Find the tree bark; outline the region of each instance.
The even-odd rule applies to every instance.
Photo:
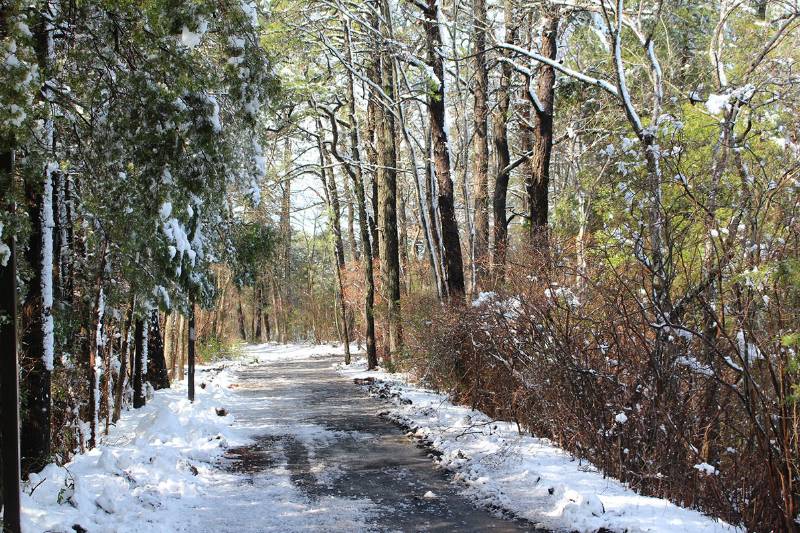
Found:
[[[280,289],[277,294],[279,300],[280,326],[279,334],[280,342],[284,343],[288,342],[288,315],[287,311],[290,294],[290,285],[289,281],[291,264],[291,236],[292,236],[290,215],[291,203],[291,177],[290,168],[292,153],[290,137],[286,138],[283,155],[285,176],[283,182],[283,191],[281,209],[280,226],[282,243],[280,277]],[[279,284],[274,284],[276,290]]]
[[[426,202],[425,209],[430,222],[431,238],[431,261],[433,261],[436,272],[437,290],[439,298],[442,299],[446,296],[447,290],[445,282],[445,269],[443,261],[442,245],[440,232],[441,228],[435,207],[434,197],[436,194],[434,165],[433,160],[433,143],[429,125],[426,137],[425,196]]]
[[[262,325],[264,312],[263,311],[263,300],[262,287],[260,283],[258,283],[253,287],[254,309],[254,325],[253,332],[254,342],[263,342]]]
[[[0,260],[0,315],[3,319],[0,323],[0,416],[0,481],[3,512],[2,530],[14,533],[21,532],[20,501],[20,429],[19,406],[19,367],[17,347],[18,332],[17,327],[17,299],[16,242],[11,228],[5,227],[2,236],[2,242],[9,248],[4,263]],[[11,192],[13,187],[14,159],[13,141],[4,139],[7,148],[0,153],[0,197],[5,205],[12,197]],[[13,213],[15,208],[12,202],[1,207]]]
[[[49,463],[51,434],[50,422],[51,414],[51,367],[46,360],[45,352],[51,348],[46,347],[45,326],[45,315],[50,313],[49,307],[45,308],[43,287],[44,277],[48,275],[43,264],[47,247],[44,223],[44,210],[49,208],[45,205],[47,195],[43,194],[35,184],[29,182],[25,184],[26,201],[29,220],[37,222],[32,224],[28,248],[25,254],[26,260],[33,274],[27,286],[28,290],[21,309],[21,361],[23,370],[22,379],[26,392],[25,416],[22,420],[21,437],[22,470],[24,475],[40,470]]]
[[[336,300],[341,318],[340,338],[344,349],[345,363],[350,364],[351,355],[349,347],[350,336],[346,319],[347,312],[344,297],[344,288],[342,274],[345,262],[344,249],[341,228],[341,211],[333,166],[330,160],[330,156],[325,146],[324,132],[321,120],[316,118],[318,146],[320,161],[320,173],[329,210],[329,226],[334,239],[333,256],[334,268],[336,272],[337,281]]]
[[[548,220],[550,164],[553,144],[553,121],[555,72],[552,66],[545,64],[540,64],[536,92],[542,108],[536,110],[536,121],[533,133],[533,142],[529,164],[529,174],[525,184],[529,202],[530,242],[533,245],[546,242],[547,226]],[[557,13],[551,11],[542,20],[540,54],[554,61],[557,55],[557,36],[559,20]]]
[[[27,403],[26,416],[22,422],[21,440],[22,468],[24,474],[40,470],[49,462],[51,433],[50,423],[51,413],[51,374],[53,367],[54,338],[52,310],[53,286],[53,233],[52,176],[54,161],[45,163],[43,184],[26,181],[25,192],[28,213],[32,228],[26,259],[33,273],[21,314],[22,324],[22,350],[23,368],[28,371],[24,376]],[[54,49],[52,37],[53,27],[52,23],[53,9],[48,1],[38,10],[34,33],[34,46],[41,79],[48,80],[52,75]],[[45,148],[49,156],[53,148],[54,128],[51,107],[46,103],[43,129]],[[49,96],[50,90],[43,86],[42,93]]]
[[[183,314],[178,315],[175,333],[175,349],[174,374],[180,382],[184,379],[185,355],[185,338],[184,334],[185,328],[185,318]]]
[[[371,249],[373,258],[379,259],[380,255],[379,208],[378,173],[377,137],[376,133],[380,103],[374,91],[370,91],[367,106],[366,135],[366,143],[364,148],[367,164],[367,172],[362,171],[362,181],[369,177],[371,214],[368,219],[371,238]],[[377,80],[379,75],[378,61],[373,59],[367,65],[367,76],[373,80]],[[376,14],[373,18],[373,26],[377,27],[378,18]]]
[[[474,131],[473,140],[474,162],[474,232],[475,288],[480,289],[488,271],[489,229],[488,202],[488,159],[489,155],[488,138],[488,72],[486,64],[486,7],[485,0],[473,0],[474,32],[475,37],[474,60]]]
[[[148,344],[148,356],[147,381],[151,383],[155,390],[170,388],[169,378],[167,373],[167,369],[159,319],[159,311],[155,307],[151,312],[149,323]]]
[[[428,100],[429,116],[432,134],[434,163],[438,188],[438,205],[441,222],[447,292],[450,300],[456,302],[463,298],[465,290],[461,244],[455,212],[453,183],[451,173],[451,161],[445,111],[445,102],[444,67],[441,52],[443,44],[439,19],[439,6],[437,0],[428,0],[424,21],[429,65],[431,66],[438,86],[428,91]]]
[[[100,253],[100,262],[95,281],[95,288],[96,294],[92,309],[92,313],[90,341],[88,349],[89,399],[90,437],[88,444],[89,449],[96,447],[100,410],[100,377],[102,372],[109,370],[102,367],[103,329],[105,310],[105,299],[103,285],[103,280],[107,262],[107,253],[108,241],[104,239]]]
[[[190,297],[188,324],[188,342],[187,346],[188,352],[188,381],[187,392],[189,401],[193,402],[195,398],[195,343],[196,339],[195,322],[195,299],[193,293]]]
[[[130,328],[132,324],[133,309],[135,304],[135,298],[132,298],[126,317],[123,332],[122,343],[119,356],[120,358],[120,370],[115,384],[114,397],[114,405],[112,418],[112,422],[116,423],[120,418],[127,373],[129,345],[129,338]]]
[[[145,328],[144,319],[137,317],[135,321],[134,336],[134,349],[132,366],[133,370],[133,407],[138,409],[146,404],[146,399],[144,387],[144,362],[146,348],[145,344],[144,333]]]
[[[398,198],[398,210],[397,214],[398,224],[398,234],[399,238],[398,245],[399,260],[398,281],[398,292],[402,287],[407,295],[410,289],[408,275],[408,220],[407,213],[406,196],[403,192],[401,186]],[[398,320],[402,317],[398,309]]]
[[[346,179],[343,183],[347,213],[348,246],[350,251],[351,260],[354,262],[358,262],[360,258],[359,251],[356,242],[354,220],[355,216],[355,212],[352,189]]]
[[[423,198],[423,187],[420,181],[415,150],[405,120],[405,112],[402,104],[399,104],[398,110],[400,125],[409,156],[417,199],[420,217],[419,218],[426,245],[426,253],[429,263],[433,280],[437,290],[437,295],[441,300],[442,292],[438,255],[438,246],[434,247],[434,240],[433,235],[435,231],[429,199],[430,193],[426,192],[428,198]],[[425,190],[428,191],[431,178],[426,171],[425,176],[428,181],[425,185]],[[425,156],[426,169],[431,168]],[[405,213],[405,207],[402,207],[400,213]],[[400,239],[404,242],[403,246],[407,246],[405,239]]]
[[[397,213],[397,167],[396,128],[394,111],[396,96],[394,60],[389,53],[381,53],[376,70],[377,77],[376,84],[382,86],[383,92],[389,101],[376,105],[376,121],[377,175],[379,200],[380,248],[382,288],[387,302],[388,350],[384,350],[384,358],[390,362],[392,354],[400,348],[402,341],[400,295],[400,270]],[[379,0],[378,8],[381,13],[379,28],[384,39],[392,39],[391,16],[387,0]],[[380,102],[377,93],[374,97],[376,102]]]
[[[510,164],[510,152],[508,140],[508,124],[510,116],[510,90],[512,75],[512,66],[503,62],[500,66],[501,72],[497,100],[497,107],[493,117],[493,135],[495,154],[495,179],[492,203],[493,207],[493,240],[492,269],[494,276],[500,280],[504,279],[507,247],[507,194],[510,175],[508,168]],[[504,12],[506,33],[504,39],[506,43],[512,44],[516,43],[516,22],[513,15],[513,4],[510,0],[506,0]],[[508,57],[510,53],[503,49],[504,56]]]
[[[361,243],[361,252],[365,281],[364,311],[365,333],[365,340],[368,368],[372,369],[377,367],[377,355],[375,343],[374,310],[374,285],[372,255],[370,240],[370,231],[366,211],[366,201],[361,161],[360,148],[359,128],[355,108],[355,95],[353,74],[348,69],[348,109],[350,125],[350,134],[351,164],[345,166],[352,180],[357,203]],[[352,37],[349,21],[345,21],[346,55],[348,62],[352,63]],[[331,122],[333,138],[334,155],[341,161],[336,149],[338,136],[335,118]]]
[[[174,379],[174,324],[175,326],[174,313],[170,310],[165,311],[164,326],[164,354],[168,380]]]
[[[242,341],[247,341],[247,334],[246,330],[244,313],[242,304],[241,291],[238,287],[237,290],[237,307],[238,327],[239,335]]]

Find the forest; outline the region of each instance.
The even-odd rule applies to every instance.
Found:
[[[6,529],[19,532],[19,483],[54,463],[61,466],[101,445],[111,429],[160,391],[188,379],[189,399],[195,399],[195,366],[236,357],[246,343],[339,343],[345,364],[363,355],[369,369],[408,373],[425,386],[554,445],[639,493],[668,500],[748,531],[800,531],[800,2],[787,0],[0,0],[0,372],[3,504]]]

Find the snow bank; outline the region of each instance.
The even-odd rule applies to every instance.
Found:
[[[210,463],[220,457],[229,445],[246,443],[248,439],[241,430],[232,427],[233,416],[217,416],[215,408],[228,404],[233,393],[224,384],[230,380],[227,370],[214,375],[212,369],[205,368],[198,371],[198,383],[206,382],[206,388],[197,388],[195,404],[187,402],[185,383],[174,384],[173,388],[156,392],[151,402],[143,408],[124,412],[121,420],[101,441],[101,445],[87,453],[78,455],[62,468],[52,463],[38,474],[33,474],[23,487],[22,507],[25,532],[73,532],[75,524],[88,531],[131,531],[167,532],[180,530],[186,524],[188,512],[213,488],[213,478],[207,475],[216,468]]]
[[[480,412],[461,406],[454,405],[443,395],[409,385],[408,375],[366,371],[365,361],[360,360],[350,366],[336,365],[340,373],[352,378],[373,378],[377,381],[371,386],[394,403],[387,416],[410,430],[409,434],[424,442],[440,453],[439,464],[455,473],[454,478],[461,483],[466,494],[481,504],[499,507],[548,529],[590,532],[605,528],[615,531],[640,532],[730,532],[738,529],[692,510],[679,507],[666,500],[639,495],[620,482],[603,476],[595,467],[573,457],[547,440],[519,434],[515,424],[495,421]],[[628,418],[622,413],[616,418],[619,424]]]
[[[325,346],[263,344],[245,349],[245,358],[198,367],[195,404],[186,400],[186,382],[176,383],[169,389],[156,391],[151,401],[142,409],[125,411],[120,422],[101,438],[98,448],[79,455],[62,467],[52,464],[30,478],[22,488],[23,533],[125,532],[228,531],[233,523],[239,531],[316,531],[363,530],[368,520],[378,512],[370,500],[327,497],[314,500],[293,485],[286,464],[277,464],[254,479],[223,469],[223,454],[230,448],[251,444],[253,435],[290,435],[304,442],[335,440],[341,436],[321,426],[259,416],[260,421],[234,421],[233,415],[218,416],[216,408],[242,413],[272,412],[277,402],[292,400],[238,392],[243,388],[236,371],[250,365],[321,356],[342,350]],[[259,508],[253,507],[255,497]]]

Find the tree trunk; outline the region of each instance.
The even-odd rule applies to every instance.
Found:
[[[356,242],[354,225],[355,211],[352,190],[347,180],[344,180],[343,184],[347,213],[348,244],[350,252],[351,260],[354,262],[359,262],[360,256]]]
[[[27,182],[25,186],[29,220],[38,222],[31,225],[31,231],[28,248],[25,256],[33,274],[30,280],[26,297],[21,310],[22,331],[20,341],[24,388],[27,392],[26,399],[26,416],[22,419],[21,436],[22,470],[25,475],[31,472],[37,472],[49,462],[50,454],[51,381],[52,361],[52,344],[47,347],[46,343],[52,342],[52,329],[48,340],[44,331],[46,318],[50,316],[50,308],[44,306],[45,290],[44,292],[45,278],[52,275],[52,270],[45,267],[47,240],[44,222],[47,195],[37,191],[33,184]]]
[[[272,333],[270,321],[270,316],[267,305],[262,308],[264,309],[263,313],[264,327],[266,338],[266,342],[272,342]]]
[[[284,149],[284,166],[285,176],[283,182],[283,191],[280,224],[282,242],[283,246],[281,251],[280,290],[277,295],[280,302],[279,309],[281,326],[280,333],[280,342],[284,343],[288,342],[288,301],[290,297],[290,291],[291,243],[291,223],[290,219],[291,197],[291,180],[290,167],[292,154],[291,143],[287,136]]]
[[[165,311],[164,328],[164,356],[168,379],[171,380],[175,378],[174,369],[174,313],[170,310]]]
[[[127,373],[129,345],[129,335],[132,322],[133,310],[135,303],[135,298],[132,298],[126,317],[123,333],[122,343],[119,356],[120,358],[120,367],[119,374],[115,383],[114,398],[114,406],[112,418],[112,422],[116,423],[120,418]]]
[[[103,327],[105,312],[105,298],[103,286],[103,280],[107,262],[108,241],[104,239],[100,251],[100,263],[95,280],[95,287],[96,295],[92,309],[91,332],[88,350],[89,390],[89,403],[90,437],[88,444],[89,450],[97,446],[97,433],[99,424],[100,406],[101,397],[100,392],[100,380],[102,372],[109,369],[103,369],[102,360],[102,350],[104,345],[103,334]]]
[[[497,109],[493,117],[493,134],[495,153],[495,180],[492,204],[494,224],[493,229],[493,239],[492,269],[496,279],[504,279],[507,247],[507,194],[510,175],[508,168],[510,164],[510,153],[508,141],[508,125],[510,114],[510,90],[512,74],[512,66],[502,62],[500,82],[497,99]],[[516,23],[513,16],[513,4],[510,0],[506,0],[504,12],[506,33],[505,42],[513,45],[516,40]],[[505,49],[502,53],[507,56],[511,54]]]
[[[399,349],[402,343],[400,296],[400,270],[397,216],[397,170],[396,127],[393,107],[387,107],[396,100],[394,65],[392,55],[385,53],[380,56],[376,71],[377,77],[376,84],[381,86],[389,101],[376,106],[376,137],[379,220],[381,285],[387,305],[388,349],[384,351],[384,357],[390,362],[391,355]],[[391,17],[387,0],[380,0],[378,7],[382,14],[379,26],[384,39],[392,39]],[[378,96],[374,95],[375,101],[379,102]]]
[[[254,342],[262,343],[264,341],[262,333],[263,309],[263,300],[262,287],[260,283],[258,283],[253,287],[254,309],[254,315],[253,319],[254,323],[253,334],[253,338]]]
[[[378,220],[379,216],[379,196],[377,171],[376,126],[378,109],[381,105],[373,91],[370,91],[367,105],[366,138],[365,150],[367,163],[367,173],[362,172],[362,179],[369,178],[369,182],[371,194],[370,198],[371,212],[368,219],[371,237],[371,249],[373,258],[378,259],[380,255],[380,247],[379,243],[380,237]],[[371,80],[376,80],[378,76],[378,62],[374,60],[367,65],[367,75]],[[373,26],[377,27],[377,14],[373,19]]]
[[[398,241],[399,264],[399,277],[398,286],[403,288],[406,294],[410,291],[408,272],[408,223],[406,199],[406,194],[403,193],[401,187],[401,192],[398,197],[398,214],[397,212],[399,243]],[[400,316],[398,312],[398,321]]]
[[[26,180],[25,194],[28,213],[32,228],[26,259],[33,273],[27,287],[28,291],[21,313],[22,327],[22,336],[21,340],[23,367],[28,372],[22,376],[25,383],[27,415],[22,421],[21,438],[22,468],[24,474],[40,470],[50,461],[51,373],[53,369],[54,345],[54,327],[52,314],[53,294],[53,229],[52,174],[59,166],[54,162],[47,162],[43,171],[44,180],[40,191],[37,183]],[[51,79],[53,66],[52,13],[50,2],[45,2],[38,14],[34,31],[34,45],[40,74],[43,80]],[[43,127],[45,148],[49,156],[53,146],[53,119],[50,105],[45,105],[45,117]],[[49,95],[49,90],[43,87],[43,94]]]
[[[148,354],[147,381],[151,383],[156,391],[170,386],[166,365],[164,350],[159,320],[159,311],[155,307],[151,312],[149,323],[148,342]]]
[[[237,287],[237,307],[238,325],[238,329],[241,340],[246,341],[247,339],[247,335],[245,323],[245,320],[242,303],[241,290]]]
[[[455,213],[453,183],[451,173],[451,160],[445,111],[445,102],[444,67],[441,53],[443,42],[441,35],[442,28],[439,22],[438,0],[428,0],[424,23],[425,29],[429,64],[432,68],[438,86],[428,90],[428,104],[433,146],[433,156],[438,188],[438,204],[441,223],[447,293],[450,300],[456,303],[464,297],[465,289],[461,245]]]
[[[374,309],[374,285],[372,255],[368,222],[366,211],[366,201],[361,163],[359,130],[355,108],[355,102],[354,81],[352,73],[348,70],[348,109],[350,125],[350,131],[351,165],[346,166],[352,180],[357,203],[362,251],[361,255],[362,259],[365,279],[364,315],[365,327],[365,340],[368,366],[369,370],[377,367],[377,356],[375,344]],[[346,20],[345,25],[346,49],[348,62],[352,63],[352,43],[351,28]],[[336,123],[334,118],[331,122],[334,135],[333,147],[337,143],[336,128]]]
[[[536,121],[533,134],[532,154],[529,160],[529,174],[526,185],[529,203],[530,231],[530,241],[532,245],[546,243],[548,212],[549,203],[548,198],[551,156],[553,143],[553,122],[555,71],[552,66],[540,64],[537,82],[537,96],[542,108],[536,111]],[[557,54],[557,36],[559,19],[556,13],[549,13],[542,20],[540,54],[555,61]]]
[[[103,382],[102,399],[104,403],[104,435],[108,436],[111,423],[111,416],[113,408],[112,375],[112,363],[113,351],[114,342],[108,342],[103,348],[103,364],[105,371],[103,374]],[[108,338],[113,338],[113,335],[107,335]]]
[[[177,318],[177,322],[174,336],[175,340],[174,346],[175,354],[173,363],[174,367],[173,373],[177,378],[181,382],[184,378],[185,352],[185,341],[184,337],[185,325],[185,318],[183,314],[179,314]]]
[[[489,228],[488,203],[488,160],[489,156],[488,139],[488,73],[485,56],[486,48],[486,7],[485,0],[473,0],[474,28],[475,39],[474,58],[475,81],[474,86],[474,131],[473,140],[474,162],[474,257],[476,265],[474,289],[479,290],[488,270]]]
[[[436,185],[433,158],[433,143],[429,125],[427,129],[426,141],[425,192],[425,197],[426,201],[425,208],[430,224],[431,240],[431,259],[434,263],[436,270],[437,291],[440,299],[442,299],[446,296],[447,290],[445,283],[445,269],[443,259],[443,254],[441,240],[439,219],[435,207]]]
[[[134,332],[134,349],[132,366],[133,370],[133,407],[138,409],[146,404],[146,399],[144,385],[144,369],[146,365],[146,353],[147,347],[145,343],[145,326],[143,318],[136,318]]]
[[[4,228],[1,242],[8,248],[6,253],[0,256],[0,315],[5,319],[0,322],[0,480],[3,514],[2,530],[14,533],[21,532],[20,501],[20,465],[19,368],[17,349],[17,296],[16,247],[15,238],[10,228]],[[4,140],[8,147],[0,155],[0,196],[5,204],[12,197],[11,190],[13,185],[14,163],[14,151],[10,147],[14,143]],[[15,208],[12,203],[1,207],[13,214]]]
[[[190,295],[190,302],[188,324],[188,384],[187,388],[188,398],[190,402],[193,402],[195,398],[195,343],[196,339],[195,324],[195,302],[194,295]]]
[[[329,209],[329,226],[334,238],[334,255],[333,259],[337,280],[337,290],[336,298],[341,318],[340,339],[343,345],[346,364],[350,364],[351,357],[349,348],[350,336],[346,319],[347,312],[344,297],[344,286],[342,276],[342,272],[345,262],[344,249],[340,223],[341,215],[340,205],[333,166],[331,163],[328,151],[325,146],[324,133],[321,120],[317,118],[316,123],[317,129],[321,176]]]

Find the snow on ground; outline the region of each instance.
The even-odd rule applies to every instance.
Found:
[[[258,472],[240,473],[223,468],[225,450],[253,443],[252,437],[279,436],[307,443],[340,439],[338,432],[310,423],[300,423],[280,417],[281,405],[307,399],[285,395],[272,395],[256,382],[249,391],[236,372],[240,369],[285,360],[325,357],[336,351],[329,346],[276,345],[268,344],[245,348],[243,358],[198,368],[196,403],[187,402],[185,382],[155,393],[145,408],[127,411],[97,449],[78,455],[65,466],[50,465],[23,485],[23,532],[86,532],[275,531],[362,531],[381,510],[370,499],[324,496],[312,499],[294,483],[285,460],[280,460]],[[445,396],[409,385],[408,376],[366,371],[363,360],[348,367],[339,366],[340,373],[351,378],[372,377],[385,384],[395,405],[388,414],[442,454],[438,462],[453,473],[466,495],[478,502],[499,507],[548,529],[592,532],[600,528],[632,532],[720,532],[737,530],[692,510],[682,509],[664,500],[638,495],[617,481],[605,478],[586,462],[581,463],[546,440],[518,434],[515,424],[493,421],[481,413],[450,403]],[[336,466],[317,462],[319,480],[337,477]],[[217,416],[217,407],[242,414],[238,421],[230,414]],[[293,383],[285,383],[284,390],[293,390]],[[432,491],[423,498],[437,499]]]
[[[269,410],[271,399],[236,393],[236,369],[249,365],[332,353],[331,346],[279,346],[268,344],[246,348],[244,358],[198,368],[195,404],[186,400],[186,381],[174,384],[171,389],[158,391],[143,409],[123,411],[122,418],[94,450],[75,456],[71,462],[62,467],[52,464],[23,484],[23,532],[150,532],[199,531],[198,524],[214,524],[213,531],[241,531],[243,526],[260,531],[291,531],[359,529],[374,512],[371,502],[340,498],[312,502],[292,485],[289,471],[280,464],[258,476],[245,476],[220,469],[219,464],[227,448],[249,444],[253,435],[268,433],[270,421],[260,425],[235,423],[233,415],[217,416],[216,408],[224,408],[229,411]],[[304,427],[296,430],[308,438],[326,438],[323,428]]]
[[[454,472],[454,476],[468,496],[485,505],[499,507],[547,529],[591,532],[605,527],[614,531],[675,533],[680,532],[731,532],[740,530],[695,511],[679,507],[665,500],[640,495],[616,480],[605,477],[591,465],[577,460],[548,440],[520,434],[513,423],[494,421],[481,412],[453,404],[443,395],[410,385],[408,375],[366,370],[365,360],[359,359],[349,366],[335,365],[340,373],[351,378],[375,378],[395,405],[388,413],[389,418],[410,429],[415,437],[425,442],[442,454],[437,460],[441,466]]]

